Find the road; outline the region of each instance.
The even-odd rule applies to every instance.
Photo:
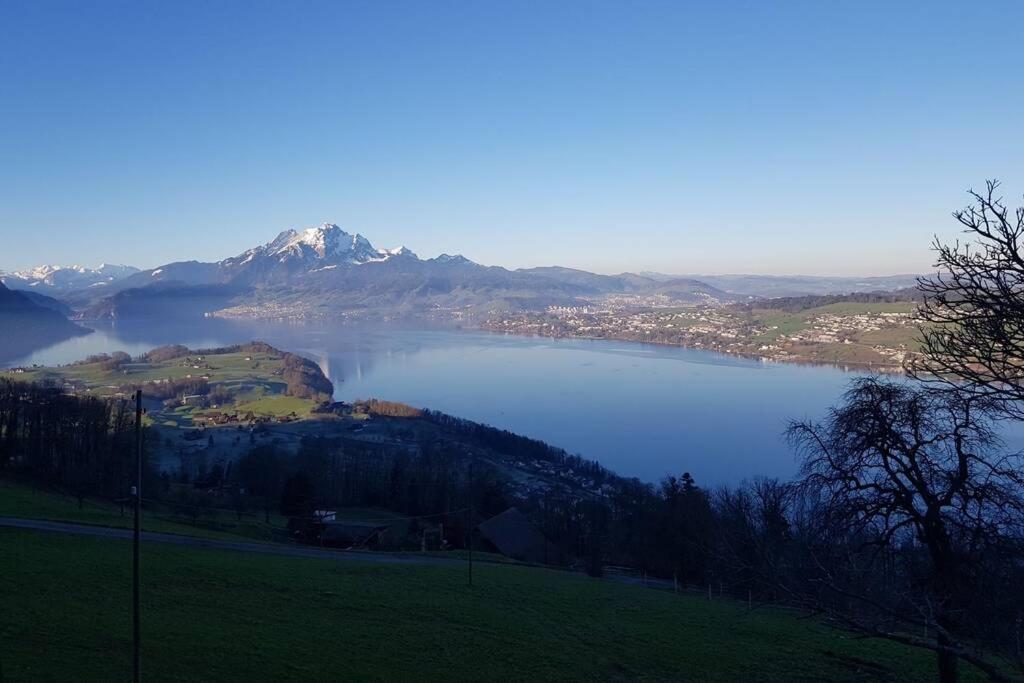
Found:
[[[222,550],[283,556],[398,565],[427,565],[442,566],[465,565],[464,560],[424,556],[414,556],[396,553],[379,553],[360,551],[331,550],[280,544],[218,540],[154,532],[142,531],[141,536],[143,542],[215,550]],[[0,517],[0,527],[129,541],[134,533],[127,529],[31,519]]]
[[[156,532],[142,531],[141,537],[144,544],[152,543],[212,550],[219,550],[291,557],[361,562],[392,565],[465,566],[467,560],[396,553],[322,549],[314,547],[267,543],[219,540]],[[128,541],[132,539],[133,531],[128,529],[53,521],[18,518],[0,517],[0,528],[9,528]],[[673,590],[673,582],[651,578],[646,579],[612,574],[603,579],[619,583],[668,590]],[[585,577],[583,573],[565,572],[571,576]]]

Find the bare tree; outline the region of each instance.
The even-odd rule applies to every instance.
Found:
[[[828,609],[844,623],[865,633],[936,651],[941,682],[956,681],[959,659],[972,663],[994,679],[1006,678],[980,651],[979,642],[1014,631],[1012,621],[990,628],[994,614],[983,610],[988,594],[1002,586],[1012,594],[1008,576],[1018,563],[1005,561],[1004,552],[1015,554],[1021,534],[1024,483],[1019,455],[992,455],[997,445],[982,398],[870,377],[854,380],[840,407],[832,409],[824,423],[793,423],[787,433],[803,457],[801,486],[808,499],[817,501],[815,523],[819,537],[809,542],[811,553],[804,576],[814,576],[801,587],[790,586],[808,602]]]
[[[988,181],[985,192],[969,191],[974,203],[953,214],[973,242],[944,244],[936,240],[938,274],[918,280],[924,299],[920,309],[922,353],[912,364],[911,372],[921,379],[954,383],[958,391],[966,391],[998,400],[1001,408],[1010,415],[1024,418],[1024,243],[1024,206],[1011,211],[998,195],[999,182]]]

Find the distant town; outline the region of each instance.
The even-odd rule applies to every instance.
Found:
[[[873,367],[897,372],[917,347],[917,329],[913,301],[863,302],[843,301],[792,311],[774,308],[771,300],[748,305],[713,306],[705,305],[682,307],[668,297],[651,296],[635,297],[617,295],[586,305],[568,307],[552,306],[541,312],[524,312],[491,317],[481,326],[490,331],[561,338],[610,339],[681,346],[782,362],[801,362]]]

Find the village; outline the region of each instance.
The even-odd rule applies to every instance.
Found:
[[[910,304],[887,304],[855,306],[839,304],[792,313],[772,309],[743,306],[646,307],[624,306],[618,297],[608,300],[569,307],[551,307],[540,313],[509,314],[487,320],[481,327],[487,330],[512,334],[566,338],[610,339],[680,346],[782,362],[802,362],[899,368],[916,348],[916,321]]]

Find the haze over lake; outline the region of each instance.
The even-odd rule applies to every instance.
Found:
[[[526,338],[450,329],[412,329],[396,325],[370,327],[232,323],[216,320],[185,326],[138,323],[109,326],[91,323],[96,332],[14,359],[0,359],[0,365],[69,363],[94,353],[122,350],[135,355],[162,344],[182,343],[196,349],[260,339],[316,360],[335,385],[338,400],[375,397],[426,407],[535,437],[597,461],[620,474],[654,481],[667,474],[689,471],[703,484],[732,483],[759,475],[789,477],[796,472],[795,458],[781,436],[789,419],[819,417],[839,396],[852,375],[837,368],[766,363],[690,349],[615,342]]]

